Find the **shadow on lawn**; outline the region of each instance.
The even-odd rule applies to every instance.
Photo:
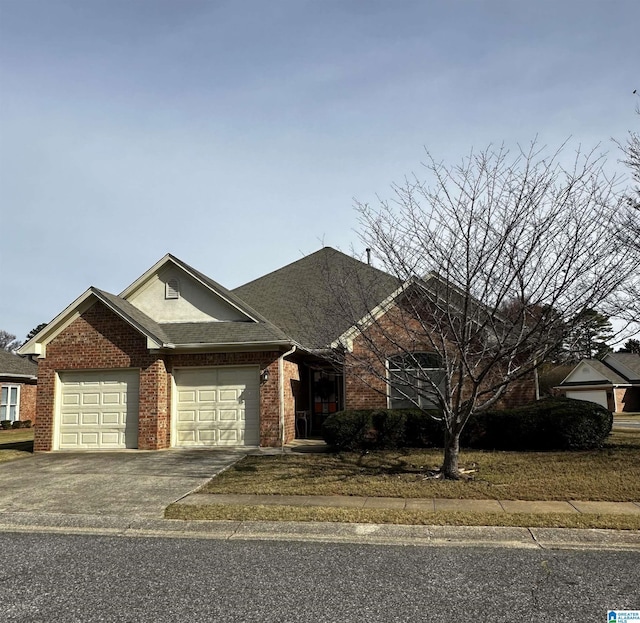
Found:
[[[33,453],[33,448],[34,444],[33,439],[29,441],[25,441],[6,443],[0,443],[0,450],[15,450],[29,452]]]

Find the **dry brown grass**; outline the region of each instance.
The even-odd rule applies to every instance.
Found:
[[[170,519],[193,520],[272,521],[306,521],[416,525],[500,526],[616,529],[621,530],[640,530],[640,515],[607,515],[552,513],[540,514],[478,513],[472,512],[432,512],[368,509],[361,509],[318,507],[216,505],[191,505],[171,504],[165,511],[165,518]]]
[[[0,463],[27,457],[32,456],[34,432],[33,428],[25,429],[20,429],[0,430]]]
[[[441,450],[415,450],[404,452],[380,452],[363,455],[356,453],[326,454],[292,454],[246,457],[230,469],[210,481],[201,491],[213,493],[282,494],[295,495],[346,495],[418,498],[479,499],[640,501],[640,432],[619,431],[612,434],[605,448],[596,451],[539,453],[462,451],[461,462],[464,467],[477,470],[471,480],[454,482],[428,479],[427,470],[435,468],[441,460]]]

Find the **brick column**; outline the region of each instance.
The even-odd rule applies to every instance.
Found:
[[[170,431],[167,372],[164,358],[159,358],[146,368],[141,369],[140,374],[139,425],[138,436],[138,448],[144,450],[155,450],[169,447],[169,431]]]

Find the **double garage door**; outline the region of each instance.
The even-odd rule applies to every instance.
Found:
[[[175,372],[175,388],[173,399],[172,445],[185,447],[259,445],[259,369],[255,367],[221,367],[217,368],[180,369]],[[139,370],[114,370],[110,371],[84,371],[60,373],[60,390],[56,448],[60,450],[109,450],[137,448],[138,442]]]

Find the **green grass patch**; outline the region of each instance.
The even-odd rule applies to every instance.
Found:
[[[219,505],[196,505],[172,504],[165,511],[165,519],[194,520],[269,521],[305,521],[415,525],[494,526],[580,528],[590,528],[628,530],[640,530],[640,515],[610,515],[553,513],[539,514],[404,511],[381,509],[362,509],[319,507]]]
[[[640,431],[617,431],[612,433],[603,449],[574,452],[543,452],[461,451],[461,467],[475,470],[470,479],[462,481],[445,481],[428,478],[428,472],[440,465],[443,452],[439,449],[327,454],[287,454],[267,456],[248,456],[206,484],[200,491],[210,493],[310,495],[349,495],[381,497],[469,499],[634,501],[640,500]]]

